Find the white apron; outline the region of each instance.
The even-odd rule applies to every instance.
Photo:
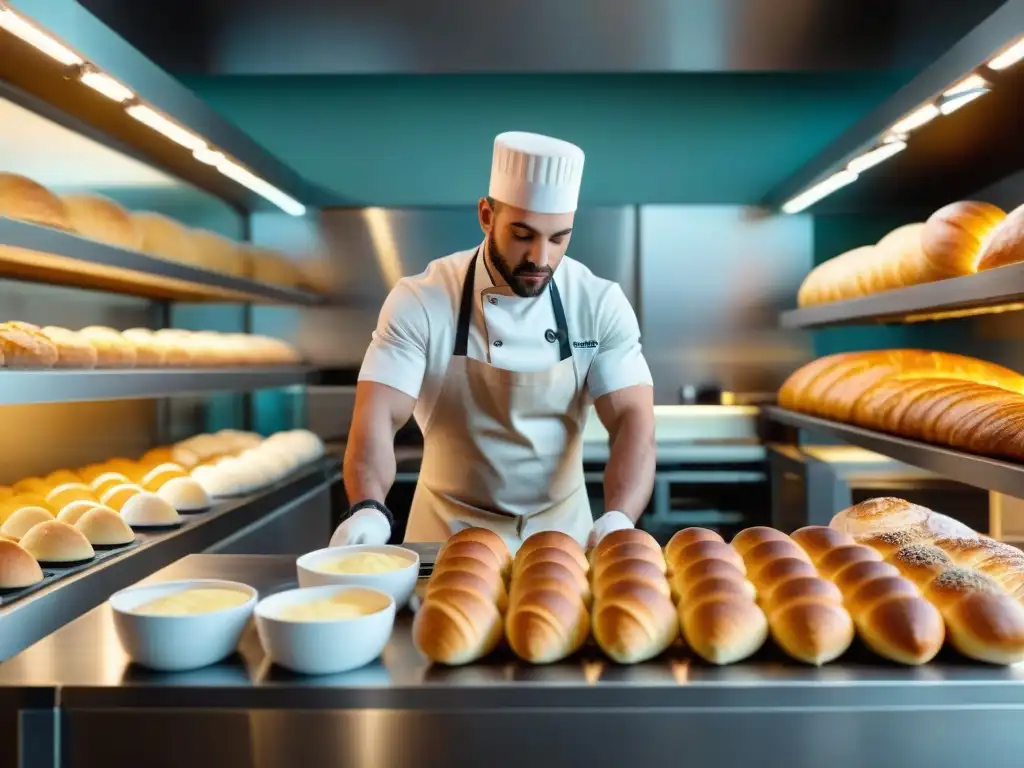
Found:
[[[531,372],[512,372],[467,356],[468,338],[475,296],[474,278],[479,249],[471,260],[464,280],[453,353],[439,396],[424,431],[424,457],[405,536],[405,542],[434,542],[446,540],[451,534],[468,527],[486,527],[502,536],[513,554],[528,535],[541,530],[562,530],[584,545],[594,523],[585,486],[582,457],[582,432],[586,413],[584,389],[576,374],[563,306],[554,278],[548,284],[557,327],[561,361],[549,369]]]

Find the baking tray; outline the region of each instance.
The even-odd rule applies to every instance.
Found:
[[[33,585],[19,589],[5,590],[0,590],[0,606],[6,606],[49,586],[58,581],[89,569],[102,562],[132,549],[142,543],[137,533],[136,539],[128,544],[95,550],[95,555],[92,559],[64,566],[52,565],[41,565],[43,573],[43,580]]]

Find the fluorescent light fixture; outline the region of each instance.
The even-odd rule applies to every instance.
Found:
[[[976,74],[972,74],[951,87],[942,94],[944,98],[951,98],[955,96],[967,94],[967,93],[980,90],[988,91],[990,84],[981,76]]]
[[[997,71],[1006,69],[1015,64],[1024,58],[1024,38],[1021,39],[992,59],[987,65],[989,68]]]
[[[905,135],[929,122],[940,115],[940,111],[936,105],[932,103],[928,103],[906,116],[891,127],[891,132],[898,135]]]
[[[940,111],[943,115],[947,115],[951,114],[967,104],[986,94],[989,91],[983,90],[956,96],[943,100],[939,107]]]
[[[805,191],[783,204],[782,211],[788,214],[796,213],[803,210],[843,187],[858,179],[858,174],[848,169],[844,169]]]
[[[306,207],[302,204],[246,169],[226,158],[217,165],[217,169],[224,175],[263,197],[280,208],[287,213],[294,216],[303,216],[306,212]]]
[[[199,137],[178,125],[149,107],[141,104],[128,107],[127,112],[130,116],[180,145],[192,151],[205,147],[205,142]]]
[[[847,169],[855,174],[859,174],[877,165],[904,150],[908,144],[901,140],[893,140],[885,143],[859,156],[848,163]]]
[[[223,153],[204,146],[193,151],[193,155],[196,160],[202,163],[214,166],[217,166],[226,160],[226,158]]]
[[[53,59],[66,66],[79,66],[84,63],[82,58],[38,28],[25,20],[11,10],[0,8],[0,28],[4,29]]]
[[[110,76],[96,70],[85,69],[80,76],[81,82],[92,89],[112,100],[120,104],[135,98],[135,94],[128,88]]]

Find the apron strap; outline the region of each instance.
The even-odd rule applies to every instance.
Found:
[[[467,356],[468,348],[468,340],[473,304],[476,265],[479,254],[479,247],[471,260],[463,283],[453,352],[453,356]],[[555,318],[560,351],[560,362],[571,358],[571,348],[566,317],[558,288],[553,277],[548,284],[548,291],[551,298],[553,311]]]

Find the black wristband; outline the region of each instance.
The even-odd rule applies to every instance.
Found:
[[[390,527],[394,527],[394,519],[392,513],[384,504],[371,499],[367,499],[356,503],[349,508],[348,517],[350,517],[356,512],[363,509],[373,509],[382,513],[387,520]]]

